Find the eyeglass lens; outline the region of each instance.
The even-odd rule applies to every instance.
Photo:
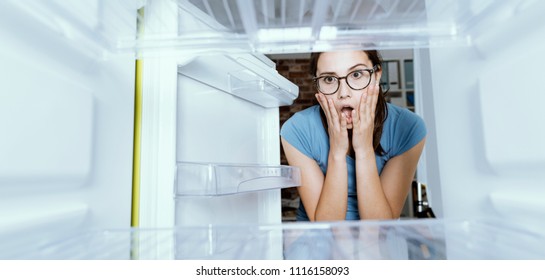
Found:
[[[369,85],[371,78],[371,70],[367,69],[363,70],[358,70],[350,72],[347,76],[343,77],[328,76],[324,76],[317,78],[317,83],[319,91],[325,94],[331,94],[335,93],[338,89],[340,85],[340,80],[345,79],[348,86],[354,90],[359,90],[363,89]]]

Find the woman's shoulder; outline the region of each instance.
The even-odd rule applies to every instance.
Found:
[[[295,113],[294,115],[297,115],[309,117],[311,116],[313,117],[318,115],[319,117],[319,109],[320,109],[319,105],[313,105],[309,107]]]
[[[280,131],[280,134],[284,139],[298,150],[309,157],[317,160],[318,161],[323,161],[322,156],[323,152],[328,144],[327,134],[326,134],[321,121],[319,105],[312,106],[296,113],[286,121],[283,124]]]
[[[315,124],[317,119],[320,120],[320,116],[319,105],[314,105],[309,107],[295,113],[285,122],[298,123],[306,123],[307,125],[314,124]]]
[[[407,108],[402,107],[389,103],[387,103],[388,116],[386,121],[389,122],[395,123],[402,122],[407,122],[411,123],[416,122],[421,122],[423,125],[423,121],[421,117]]]
[[[427,130],[424,121],[420,116],[406,108],[405,108],[388,103],[388,115],[384,124],[383,137],[384,142],[380,142],[385,145],[386,150],[390,152],[392,156],[399,155],[415,145],[426,136]]]

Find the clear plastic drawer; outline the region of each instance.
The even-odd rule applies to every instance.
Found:
[[[177,162],[175,193],[176,196],[199,195],[209,196],[224,195],[265,190],[299,186],[300,184],[300,173],[298,168],[289,166],[250,165],[246,164],[194,163],[196,162]]]

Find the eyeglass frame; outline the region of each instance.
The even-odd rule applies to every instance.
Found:
[[[346,76],[340,77],[333,76],[331,75],[314,77],[313,80],[314,83],[319,92],[325,95],[332,95],[339,91],[341,80],[344,79],[346,84],[353,90],[362,90],[366,88],[370,85],[372,77],[372,76],[378,69],[378,65],[374,65],[373,68],[369,69],[370,68],[364,69],[359,69],[349,72]],[[363,71],[369,72],[370,76],[370,78],[368,82],[364,87],[359,89],[355,88],[352,87],[348,81],[347,77],[356,72],[360,72]],[[336,90],[331,93],[325,93],[321,91],[318,80],[326,77],[332,77],[336,78],[337,82],[337,86]]]

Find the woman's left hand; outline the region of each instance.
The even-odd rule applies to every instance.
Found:
[[[373,140],[375,113],[379,92],[379,83],[374,74],[372,80],[366,92],[363,93],[360,100],[358,108],[354,109],[352,113],[353,117],[353,127],[352,144],[356,154],[361,153],[369,153],[374,155]]]

